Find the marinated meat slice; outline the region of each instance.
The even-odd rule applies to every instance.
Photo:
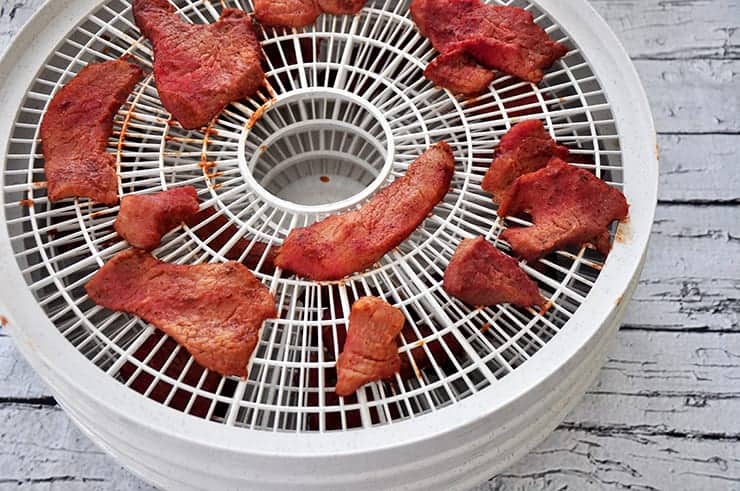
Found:
[[[317,0],[320,7],[324,12],[335,15],[357,14],[363,8],[367,0]]]
[[[317,281],[338,280],[348,275],[370,267],[389,251],[405,240],[423,221],[448,191],[455,167],[452,151],[447,143],[442,142],[429,149],[410,165],[405,176],[398,179],[378,193],[359,210],[329,217],[306,228],[294,229],[285,240],[274,263],[279,267]]]
[[[429,38],[435,48],[443,54],[459,49],[463,49],[483,65],[489,68],[498,70],[534,83],[540,82],[543,77],[543,70],[567,53],[567,47],[550,39],[546,32],[535,23],[531,13],[518,7],[491,5],[485,4],[478,0],[413,0],[411,6],[412,16],[422,34]]]
[[[114,116],[142,76],[142,70],[134,64],[120,59],[85,66],[74,78],[53,97],[44,116],[40,129],[46,173],[48,197],[52,203],[65,198],[85,197],[104,204],[114,204],[118,202],[118,187],[115,156],[106,152],[109,138],[112,134]]]
[[[447,293],[473,306],[489,306],[507,303],[523,307],[541,305],[542,299],[536,284],[519,266],[517,261],[499,250],[482,237],[473,239],[462,240],[445,271],[443,287]]]
[[[189,226],[193,228],[195,235],[214,251],[221,254],[228,260],[240,262],[252,270],[271,275],[275,270],[274,262],[278,249],[260,241],[254,241],[241,237],[235,242],[229,246],[234,236],[240,233],[239,228],[233,224],[222,214],[216,215],[216,211],[212,208],[207,208],[185,221]]]
[[[198,212],[199,207],[198,196],[194,187],[187,186],[157,193],[142,195],[130,195],[122,198],[119,213],[114,226],[116,232],[124,238],[131,246],[146,250],[152,250],[158,246],[163,236],[182,222],[188,220]]]
[[[248,361],[258,341],[260,329],[264,321],[277,316],[274,299],[269,290],[242,265],[234,262],[218,264],[177,265],[160,262],[144,251],[131,249],[118,254],[101,268],[86,286],[87,293],[94,302],[111,310],[127,312],[141,317],[169,335],[185,348],[199,364],[222,375],[246,377]]]
[[[251,17],[242,11],[235,9],[225,9],[216,23],[209,25],[196,25],[185,22],[176,12],[168,0],[133,0],[134,18],[143,35],[150,39],[154,48],[154,75],[159,95],[163,105],[185,129],[196,129],[205,125],[229,103],[251,96],[264,84],[265,76],[261,65],[262,57],[261,47],[253,29]]]
[[[335,391],[338,396],[348,396],[367,383],[388,378],[399,372],[401,365],[396,339],[403,327],[405,318],[401,311],[376,297],[362,297],[354,303],[351,310],[347,338],[344,348],[337,361],[337,374],[338,378]]]
[[[254,14],[257,20],[261,23],[268,26],[285,27],[302,27],[313,24],[322,12],[316,0],[254,0]]]
[[[495,202],[500,203],[508,189],[515,179],[525,174],[538,170],[547,165],[551,158],[556,157],[563,159],[567,158],[569,154],[568,148],[557,144],[546,130],[542,122],[538,120],[530,120],[518,124],[511,128],[501,140],[496,152],[496,156],[482,182],[482,188],[492,194]]]
[[[486,90],[495,78],[493,72],[479,65],[476,60],[463,50],[456,50],[449,53],[440,55],[433,60],[427,67],[424,73],[425,77],[434,83],[455,93],[465,95],[476,95]]]
[[[627,219],[629,207],[623,194],[589,172],[568,164],[560,159],[554,157],[545,168],[518,178],[512,185],[510,191],[500,204],[499,215],[503,217],[516,215],[525,212],[531,215],[534,226],[522,228],[509,228],[503,232],[502,238],[510,243],[515,253],[529,261],[534,261],[558,249],[590,243],[594,244],[601,253],[608,254],[610,247],[608,226],[614,221]]]

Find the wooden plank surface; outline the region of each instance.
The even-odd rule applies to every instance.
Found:
[[[701,0],[591,0],[626,45],[645,84],[654,112],[661,149],[661,190],[654,232],[644,274],[608,360],[596,383],[562,426],[528,457],[477,490],[586,490],[595,489],[676,490],[740,490],[740,264],[740,173],[737,168],[740,137],[740,1]],[[102,453],[73,426],[14,348],[11,340],[0,332],[0,489],[151,489]],[[0,0],[0,47],[4,48],[13,33],[43,1],[39,0]]]

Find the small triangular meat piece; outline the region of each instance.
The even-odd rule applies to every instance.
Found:
[[[199,207],[198,194],[193,186],[185,186],[158,193],[129,195],[122,198],[119,213],[114,226],[116,232],[120,235],[132,246],[140,249],[151,250],[159,245],[162,237],[181,223],[188,220],[198,213]]]
[[[445,271],[443,286],[446,292],[472,306],[489,306],[507,303],[523,307],[542,305],[542,298],[536,284],[520,267],[517,261],[499,250],[482,237],[473,239],[462,240]]]
[[[143,35],[152,42],[154,49],[154,77],[162,104],[185,129],[196,129],[205,126],[230,103],[253,95],[266,82],[262,66],[262,50],[253,28],[251,17],[239,9],[225,9],[216,23],[205,25],[197,25],[186,22],[175,10],[169,0],[133,0],[133,13],[136,23]]]
[[[554,157],[545,168],[518,178],[512,185],[510,191],[500,205],[498,212],[500,217],[513,216],[527,212],[532,218],[534,225],[530,227],[509,228],[503,232],[502,238],[510,243],[514,252],[528,261],[534,261],[558,249],[569,247],[580,247],[588,242],[595,245],[602,254],[607,255],[610,249],[608,226],[613,222],[627,219],[629,207],[623,194],[589,172],[571,165]]]
[[[398,351],[396,338],[404,326],[405,318],[401,311],[377,297],[362,297],[353,304],[350,315],[348,332],[344,348],[337,361],[337,372],[338,378],[335,391],[338,396],[349,396],[362,386],[370,382],[390,378],[401,369],[401,361]]]
[[[546,130],[542,122],[538,120],[530,120],[515,125],[503,136],[497,149],[495,159],[483,179],[482,188],[493,195],[494,202],[500,203],[509,188],[515,179],[523,175],[540,169],[546,166],[552,157],[558,157],[565,160],[569,154],[568,148],[557,144]]]
[[[476,60],[463,50],[457,50],[449,53],[440,55],[430,62],[424,73],[425,77],[437,85],[447,89],[454,93],[469,96],[477,95],[486,90],[495,78],[494,73],[478,64]]]
[[[262,24],[267,26],[284,27],[304,27],[313,24],[321,13],[321,9],[318,4],[317,0],[254,0],[254,14],[256,19]]]
[[[324,12],[335,15],[345,15],[358,13],[364,6],[367,0],[318,0],[319,6]]]
[[[118,202],[118,179],[116,173],[116,156],[107,152],[108,141],[113,132],[113,118],[143,75],[138,66],[121,59],[99,63],[90,64],[85,67],[59,91],[53,97],[44,116],[40,130],[45,164],[48,198],[52,203],[66,198],[85,197],[100,203],[111,205]]]
[[[248,362],[259,340],[259,333],[264,322],[277,316],[274,298],[268,289],[242,264],[234,262],[215,264],[180,265],[161,262],[145,251],[130,249],[116,255],[97,272],[85,288],[91,300],[110,310],[127,312],[138,316],[166,333],[186,349],[200,365],[223,375],[246,377]]]

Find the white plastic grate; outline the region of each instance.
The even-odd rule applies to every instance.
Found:
[[[502,229],[489,196],[479,188],[500,137],[519,119],[540,118],[558,142],[571,148],[574,162],[619,187],[623,178],[618,132],[604,92],[576,46],[552,20],[529,2],[510,2],[529,9],[553,38],[569,45],[572,50],[548,72],[540,88],[500,75],[489,93],[474,99],[455,98],[423,79],[423,68],[437,54],[410,21],[407,1],[371,1],[359,16],[321,16],[314,26],[301,30],[262,29],[270,86],[252,99],[232,104],[203,132],[184,130],[170,122],[159,101],[151,75],[142,80],[119,112],[109,150],[118,155],[121,194],[151,192],[184,185],[195,185],[204,207],[213,213],[200,224],[170,232],[154,254],[162,260],[186,264],[245,259],[275,295],[281,319],[266,323],[246,381],[222,377],[197,367],[183,348],[139,319],[97,307],[85,296],[84,285],[105,261],[127,247],[112,229],[118,208],[91,205],[85,200],[48,204],[37,128],[47,104],[55,92],[86,64],[128,54],[150,71],[151,50],[133,25],[129,2],[113,0],[90,15],[53,52],[28,91],[12,132],[4,174],[7,224],[12,247],[31,291],[64,337],[101,370],[145,396],[191,415],[235,426],[271,431],[320,432],[390,424],[438,410],[487,388],[522,365],[560,331],[587,296],[602,268],[599,257],[588,249],[553,254],[537,269],[524,265],[549,302],[543,311],[502,306],[475,310],[448,296],[441,287],[441,277],[459,241],[481,235],[508,251],[498,237]],[[328,214],[356,206],[375,190],[405,172],[408,165],[432,143],[445,139],[455,151],[457,167],[452,189],[422,227],[372,269],[337,283],[316,284],[270,269],[265,259],[294,227],[307,225]],[[410,368],[390,382],[371,384],[352,397],[338,399],[333,392],[338,347],[353,299],[374,294],[403,309],[411,329],[401,337],[400,351]],[[249,2],[174,1],[186,17],[196,23],[214,22],[224,6],[253,10]],[[268,247],[260,258],[249,256],[261,242]]]

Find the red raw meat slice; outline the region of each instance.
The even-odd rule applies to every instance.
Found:
[[[146,250],[151,250],[157,247],[165,234],[196,214],[199,208],[198,196],[194,187],[187,186],[157,193],[142,195],[130,195],[122,198],[120,209],[114,228],[131,246]]]
[[[515,253],[529,261],[534,261],[556,250],[571,246],[581,246],[586,243],[593,243],[601,253],[607,255],[610,249],[608,226],[616,220],[623,220],[627,218],[629,207],[623,194],[589,172],[568,164],[560,159],[554,157],[545,168],[518,178],[512,185],[509,192],[499,206],[499,217],[513,216],[524,212],[531,215],[534,226],[521,228],[509,228],[503,232],[502,238],[510,243]]]
[[[450,90],[454,93],[465,95],[476,95],[486,90],[495,78],[493,72],[483,67],[472,57],[463,50],[457,50],[437,56],[427,67],[424,72],[425,77],[437,85]]]
[[[218,264],[179,265],[161,262],[146,252],[132,249],[118,254],[104,265],[86,286],[87,293],[95,303],[111,310],[127,312],[139,316],[172,337],[188,351],[199,364],[222,375],[247,377],[247,365],[259,338],[259,333],[264,321],[277,316],[274,298],[267,288],[243,265],[233,262]]]
[[[406,239],[423,221],[448,191],[455,168],[454,157],[448,144],[442,142],[429,149],[410,165],[405,176],[398,179],[378,193],[361,209],[329,217],[308,227],[292,230],[284,242],[274,263],[279,267],[317,281],[338,280],[352,273],[365,270]]]
[[[134,0],[133,5],[134,18],[143,35],[150,39],[154,48],[154,74],[159,95],[163,105],[185,129],[197,129],[207,124],[230,103],[253,95],[265,82],[265,76],[261,65],[262,57],[261,46],[254,32],[251,17],[242,11],[235,9],[225,9],[216,23],[208,25],[195,25],[184,21],[176,12],[168,0]]]
[[[313,24],[321,13],[321,9],[316,0],[254,0],[254,14],[257,20],[261,23],[268,26],[296,27],[302,27]]]
[[[568,52],[567,47],[550,39],[546,32],[535,23],[531,13],[518,7],[490,5],[485,4],[478,0],[413,0],[411,7],[412,16],[422,34],[429,38],[435,48],[443,54],[459,49],[465,50],[484,66],[495,69],[533,83],[541,82],[544,70]]]
[[[542,298],[536,284],[519,266],[517,261],[499,250],[482,237],[474,239],[463,240],[454,254],[445,272],[443,287],[447,293],[473,306],[489,306],[507,303],[523,307],[542,305]]]
[[[364,6],[367,0],[317,0],[320,7],[324,12],[335,15],[345,15],[358,13]]]
[[[40,131],[42,142],[49,201],[55,202],[65,198],[86,197],[103,204],[114,204],[118,202],[118,185],[115,156],[106,152],[109,137],[113,134],[113,118],[142,76],[142,70],[134,64],[119,59],[112,61],[87,65],[64,87],[54,96],[43,119]]]
[[[362,297],[354,303],[351,310],[349,328],[344,349],[337,361],[337,371],[338,377],[335,393],[340,396],[349,396],[362,386],[372,381],[382,380],[391,377],[400,370],[401,362],[398,352],[396,338],[403,328],[405,317],[401,311],[376,297]]]
[[[538,120],[530,120],[518,124],[511,128],[502,138],[496,152],[496,157],[483,179],[482,188],[493,195],[494,202],[500,203],[509,188],[515,179],[523,175],[540,169],[546,166],[552,157],[564,159],[570,154],[568,148],[557,144],[546,130],[542,122]]]

